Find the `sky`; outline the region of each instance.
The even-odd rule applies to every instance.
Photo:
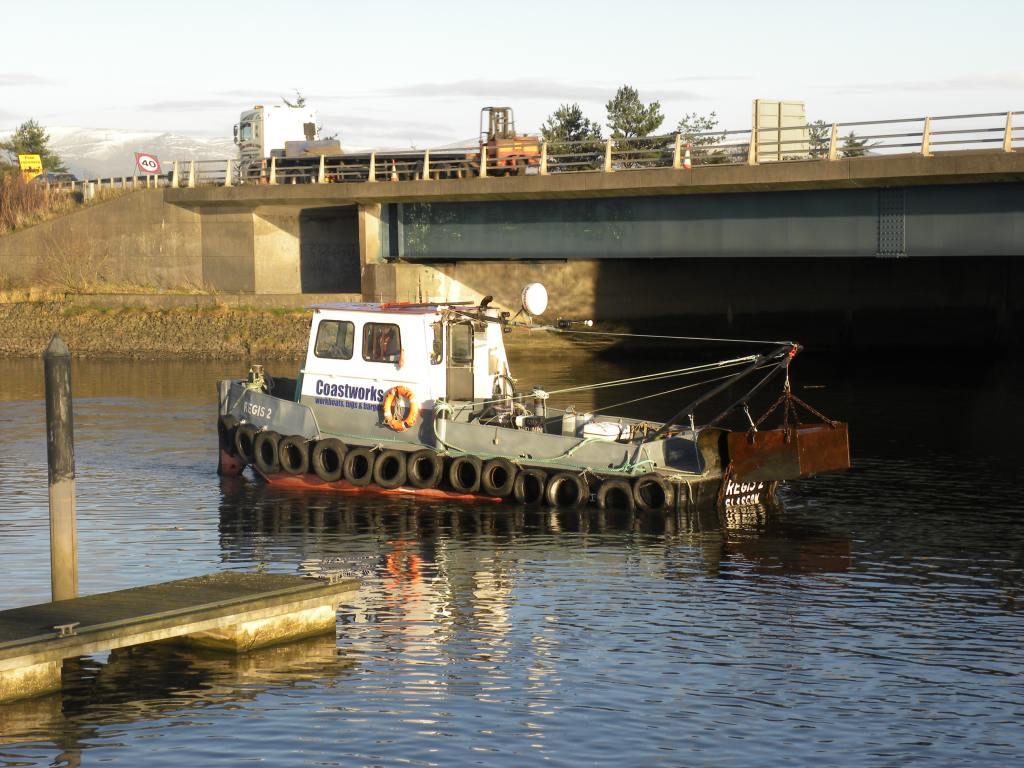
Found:
[[[1024,1],[891,0],[750,2],[573,2],[517,0],[501,12],[502,3],[391,0],[377,3],[317,0],[294,3],[262,1],[37,0],[4,5],[0,51],[0,134],[33,117],[44,125],[162,131],[229,138],[240,112],[256,103],[273,103],[300,88],[325,128],[348,146],[437,146],[475,137],[482,105],[512,105],[520,132],[535,131],[560,103],[580,102],[589,118],[605,123],[604,105],[622,83],[638,88],[643,101],[659,100],[666,117],[661,132],[671,132],[683,114],[716,112],[723,129],[749,128],[753,98],[804,100],[808,118],[838,121],[1024,110]]]

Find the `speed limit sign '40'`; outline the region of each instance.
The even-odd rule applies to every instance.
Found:
[[[135,153],[135,160],[138,168],[142,173],[153,174],[158,174],[161,170],[160,163],[157,157],[153,155],[145,153]]]

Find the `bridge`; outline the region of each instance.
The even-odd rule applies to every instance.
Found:
[[[509,169],[483,159],[478,168],[454,167],[434,152],[370,155],[353,162],[313,157],[279,168],[274,160],[259,183],[240,183],[229,161],[172,163],[170,173],[150,181],[150,191],[112,202],[139,226],[130,255],[122,232],[97,233],[127,263],[145,263],[168,283],[179,277],[221,290],[260,293],[349,292],[375,299],[475,298],[488,293],[511,305],[520,284],[536,278],[550,284],[558,313],[624,319],[687,315],[732,327],[800,312],[811,329],[821,322],[845,337],[871,315],[871,333],[904,328],[916,312],[939,331],[969,327],[991,338],[1019,325],[1024,218],[1024,111],[832,125],[822,131],[726,132],[544,147],[537,167]],[[842,138],[851,125],[859,130],[854,141]]]

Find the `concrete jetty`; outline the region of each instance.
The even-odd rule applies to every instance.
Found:
[[[240,653],[330,631],[336,627],[336,608],[341,596],[358,590],[357,580],[330,581],[286,575],[227,572],[0,611],[0,703],[57,691],[61,685],[61,664],[64,659],[145,643],[175,640],[235,653]]]

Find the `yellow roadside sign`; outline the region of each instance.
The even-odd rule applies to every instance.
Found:
[[[43,170],[40,156],[37,154],[19,154],[18,158],[23,180],[28,181],[42,174]]]

